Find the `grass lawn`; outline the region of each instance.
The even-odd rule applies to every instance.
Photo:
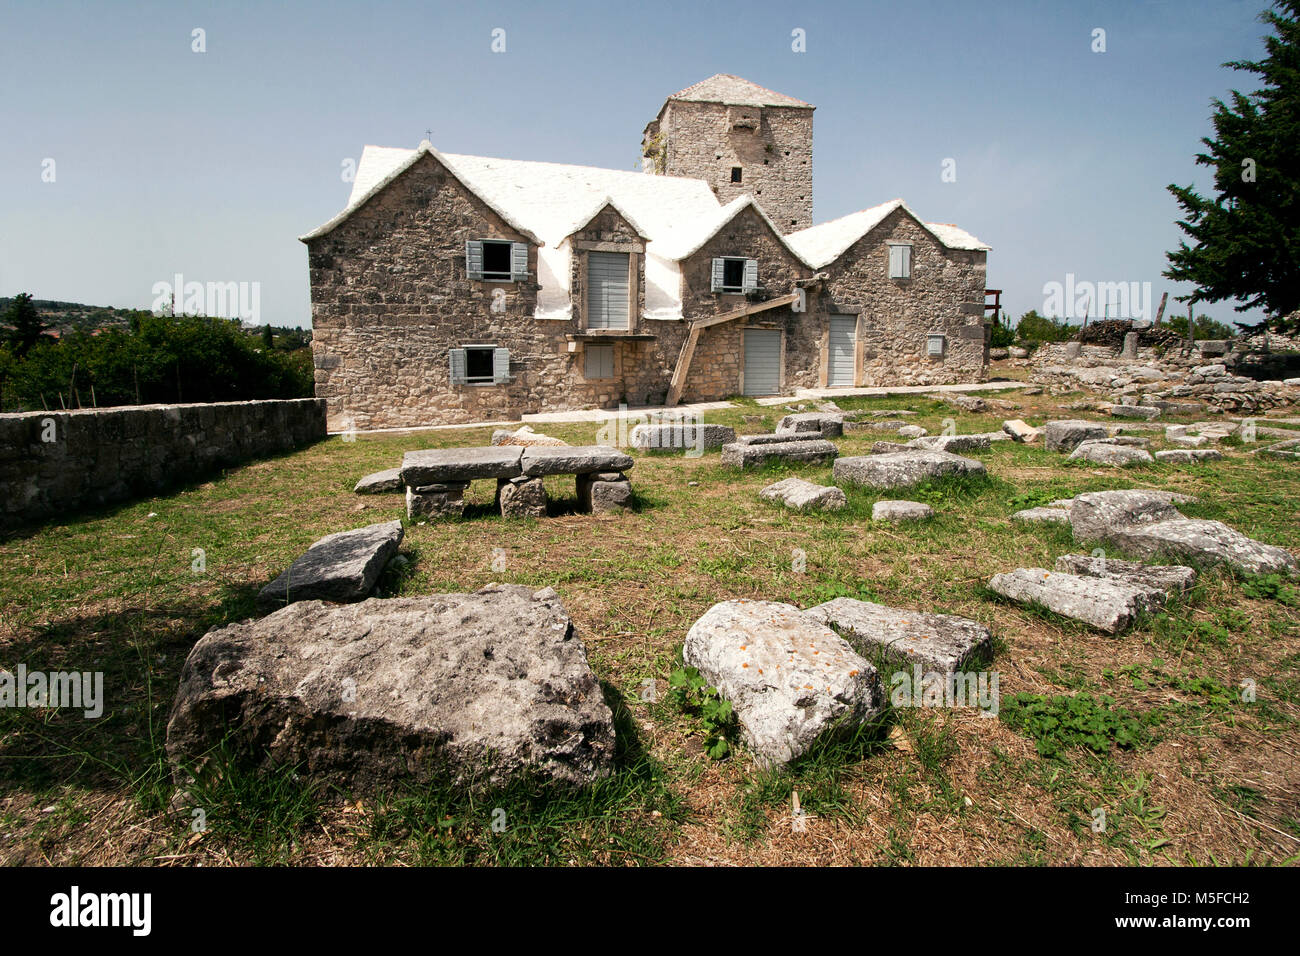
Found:
[[[699,459],[638,454],[632,474],[637,510],[609,517],[577,514],[572,479],[546,478],[553,514],[545,519],[504,520],[492,510],[494,482],[475,482],[465,518],[410,524],[402,550],[411,564],[380,579],[382,596],[471,591],[494,581],[556,587],[573,618],[619,722],[620,768],[607,782],[575,796],[522,780],[507,791],[443,787],[354,795],[284,773],[249,775],[232,765],[194,796],[203,818],[168,811],[173,790],[162,750],[168,713],[186,653],[210,627],[255,616],[254,594],[321,535],[405,515],[402,495],[354,496],[356,478],[398,464],[406,449],[487,444],[489,428],[328,439],[300,452],[230,470],[164,496],[67,518],[0,541],[0,666],[104,672],[104,716],[33,709],[0,709],[0,861],[12,864],[358,864],[490,863],[611,864],[1276,864],[1300,859],[1300,584],[1205,573],[1190,596],[1117,638],[992,598],[984,585],[994,572],[1051,563],[1074,547],[1068,527],[1013,525],[1011,512],[1086,491],[1130,487],[1166,488],[1199,496],[1186,515],[1220,519],[1249,535],[1300,553],[1300,467],[1250,455],[1250,446],[1224,445],[1225,460],[1198,466],[1079,467],[1040,447],[1001,442],[982,454],[989,478],[882,494],[848,488],[849,507],[835,514],[797,514],[757,499],[762,486],[792,474],[831,484],[830,466],[779,467],[742,473],[721,466],[716,450]],[[805,607],[840,595],[967,616],[993,627],[1002,704],[997,718],[964,709],[895,709],[882,724],[780,772],[759,771],[742,745],[721,761],[704,753],[701,723],[669,701],[667,682],[688,627],[717,601],[738,598],[784,601]],[[840,400],[842,408],[913,409],[908,419],[937,433],[951,417],[960,432],[996,430],[1003,419],[1099,417],[1058,407],[1080,397],[1005,393],[991,413],[968,414],[919,396]],[[872,525],[871,504],[882,496],[927,501],[938,515],[922,526]],[[771,431],[784,409],[745,404],[707,417],[746,432]],[[595,442],[598,424],[538,427],[575,445]],[[882,433],[855,432],[839,442],[842,455],[864,454]]]

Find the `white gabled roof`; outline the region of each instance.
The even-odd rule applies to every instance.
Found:
[[[951,224],[924,223],[900,198],[787,235],[787,242],[814,268],[821,268],[833,262],[889,215],[900,208],[917,221],[943,245],[953,249],[987,251],[991,249],[972,235]]]
[[[414,150],[382,149],[384,156],[373,155],[366,171],[366,184],[359,190],[358,185],[366,159],[366,150],[358,169],[358,177],[354,181],[348,204],[343,211],[324,224],[299,238],[303,242],[325,235],[349,218],[359,208],[417,162],[424,155],[430,155],[437,160],[472,193],[476,194],[487,206],[510,226],[530,240],[541,244],[542,240],[514,217],[468,183],[427,140]]]
[[[714,212],[712,216],[696,221],[682,221],[660,239],[655,248],[656,254],[670,259],[681,260],[695,254],[730,222],[745,209],[752,207],[771,229],[777,239],[798,261],[811,268],[812,264],[788,241],[750,194],[744,194]]]
[[[611,197],[607,195],[594,203],[591,207],[580,212],[574,219],[573,224],[566,233],[566,237],[581,230],[586,226],[608,206],[624,218],[643,239],[649,238],[645,231],[629,213],[625,210]]]

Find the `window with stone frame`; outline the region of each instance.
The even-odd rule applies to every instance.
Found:
[[[758,260],[738,257],[719,257],[712,260],[711,291],[727,293],[748,293],[756,290],[758,286]]]
[[[491,239],[466,240],[466,272],[469,279],[483,281],[500,282],[525,281],[529,274],[528,267],[529,243]]]
[[[509,381],[509,350],[491,345],[469,345],[459,348],[449,349],[450,381],[451,385],[491,385],[504,384]]]
[[[584,351],[584,379],[589,380],[605,380],[614,378],[614,345],[587,345]]]

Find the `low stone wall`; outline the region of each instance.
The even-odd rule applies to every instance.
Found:
[[[0,532],[81,507],[97,505],[148,495],[229,465],[290,450],[326,437],[325,402],[317,398],[200,404],[128,406],[101,409],[0,415]]]

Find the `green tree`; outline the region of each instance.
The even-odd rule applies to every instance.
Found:
[[[271,325],[268,323],[262,328],[261,335],[262,347],[269,353],[274,347],[274,338]]]
[[[1215,198],[1203,198],[1190,186],[1169,185],[1185,216],[1177,225],[1193,241],[1181,240],[1178,249],[1168,253],[1169,268],[1163,273],[1167,278],[1193,283],[1197,289],[1184,302],[1238,300],[1237,312],[1262,306],[1274,325],[1300,307],[1300,151],[1295,144],[1300,143],[1300,0],[1278,0],[1259,17],[1273,28],[1274,34],[1265,38],[1266,55],[1261,61],[1231,61],[1223,66],[1259,76],[1262,89],[1248,95],[1232,90],[1229,103],[1213,99],[1215,139],[1201,139],[1208,151],[1196,155],[1196,163],[1213,169]]]
[[[21,358],[43,338],[46,327],[29,293],[20,293],[12,301],[0,322],[4,333],[4,338],[16,356]]]
[[[1056,319],[1039,315],[1035,309],[1022,315],[1016,327],[1016,337],[1018,341],[1030,343],[1055,342],[1066,341],[1078,330],[1062,319]]]

